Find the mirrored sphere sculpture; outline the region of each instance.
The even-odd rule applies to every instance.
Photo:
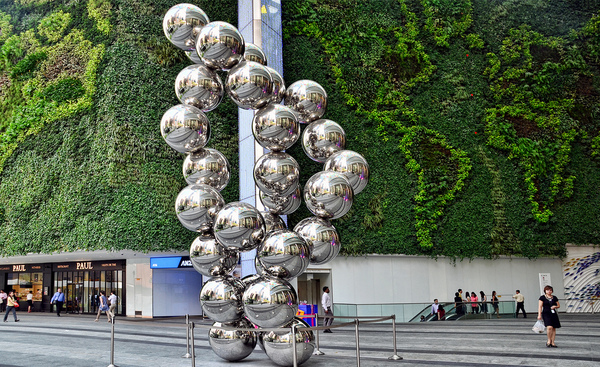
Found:
[[[292,194],[285,196],[273,195],[269,195],[261,191],[259,193],[259,197],[262,204],[268,209],[270,213],[281,215],[286,215],[290,214],[294,212],[300,207],[301,203],[301,199],[302,195],[300,187],[298,187]]]
[[[238,361],[243,359],[250,355],[256,346],[258,339],[258,334],[252,331],[230,330],[219,329],[219,327],[227,327],[241,329],[248,329],[254,326],[247,320],[242,318],[238,321],[231,323],[221,323],[217,322],[213,324],[213,328],[209,329],[209,343],[215,354],[224,359],[230,361]]]
[[[273,90],[271,99],[270,103],[278,104],[282,101],[285,96],[286,88],[284,80],[280,73],[274,69],[268,66],[265,66],[270,73],[272,77],[273,81]]]
[[[292,286],[286,280],[267,277],[262,277],[262,279],[254,281],[244,292],[243,298],[244,310],[246,317],[253,323],[260,327],[267,328],[277,328],[293,320],[298,308],[298,301],[296,292]]]
[[[194,240],[190,248],[190,259],[195,270],[206,277],[221,276],[229,274],[234,270],[238,263],[240,257],[237,251],[228,250],[218,243],[212,235],[207,234],[199,236]]]
[[[369,166],[365,158],[358,153],[348,150],[343,150],[334,153],[326,160],[324,167],[324,171],[334,171],[342,173],[347,178],[353,189],[355,195],[361,192],[365,188],[368,183],[369,177]]]
[[[194,106],[205,112],[215,109],[220,103],[224,94],[224,87],[222,82],[218,75],[204,65],[195,64],[187,67],[180,71],[175,82],[175,91],[177,97],[181,103]]]
[[[185,51],[185,54],[188,58],[193,64],[203,64],[203,62],[201,58],[200,58],[195,50],[195,49],[191,51]]]
[[[298,120],[298,116],[296,112],[290,108],[279,104],[270,104],[256,112],[254,117],[252,126],[253,134],[257,142],[266,149],[273,151],[281,151],[289,148],[300,138],[300,126]]]
[[[227,93],[237,106],[244,109],[258,109],[267,105],[271,100],[273,89],[273,80],[271,75],[265,66],[259,63],[250,61],[243,61],[230,70],[227,76],[225,86]]]
[[[232,25],[228,23],[219,21],[206,24],[201,30],[196,41],[196,51],[203,61],[205,65],[212,69],[229,70],[242,61],[245,50],[245,42],[240,32]]]
[[[216,189],[210,186],[202,184],[188,185],[178,194],[175,204],[175,210],[178,218],[184,227],[192,231],[207,233],[211,231],[217,214],[225,204],[222,196]]]
[[[172,107],[166,111],[161,120],[161,134],[168,145],[175,150],[181,153],[186,153],[201,150],[206,144],[210,137],[210,127],[208,119],[204,113],[199,109],[193,106],[180,104]]]
[[[317,217],[310,217],[302,220],[294,227],[294,231],[306,241],[312,249],[310,261],[311,264],[319,265],[329,262],[337,256],[340,250],[341,246],[340,238],[338,233],[334,226],[327,220]]]
[[[256,184],[260,190],[270,195],[287,196],[294,192],[299,185],[300,167],[296,160],[290,155],[284,152],[273,152],[262,155],[256,162],[254,168],[254,179]]]
[[[282,327],[289,328],[293,325],[297,325],[298,328],[293,336],[291,331],[287,332],[266,332],[262,335],[262,339],[265,351],[268,357],[275,363],[280,366],[290,367],[294,365],[293,342],[293,338],[295,338],[296,344],[297,365],[304,363],[310,358],[314,351],[315,345],[315,338],[314,333],[310,330],[303,330],[304,327],[311,327],[305,322],[297,317],[291,322]]]
[[[309,123],[319,119],[325,114],[327,103],[327,95],[324,89],[316,82],[309,80],[301,80],[295,82],[288,87],[287,86],[285,97],[285,105],[291,107],[299,113],[301,123]]]
[[[253,283],[258,280],[262,279],[260,274],[252,274],[244,277],[241,280],[245,287],[246,290],[252,283]]]
[[[265,272],[270,275],[279,278],[290,280],[302,274],[307,268],[310,262],[311,249],[304,239],[300,235],[293,231],[286,229],[282,229],[268,233],[257,251],[257,258]]]
[[[304,188],[304,198],[307,208],[315,215],[322,218],[336,219],[341,217],[349,211],[353,202],[353,193],[352,188],[345,176],[339,172],[321,171],[311,177],[307,182]]]
[[[185,159],[183,165],[183,176],[188,184],[205,184],[211,186],[220,191],[228,184],[230,177],[230,166],[228,161],[224,155],[215,149],[206,148],[188,155]]]
[[[210,279],[203,286],[199,296],[201,305],[204,312],[210,319],[217,322],[230,323],[241,319],[243,315],[242,297],[244,290],[244,286],[240,279],[230,276],[223,276]]]
[[[194,5],[186,3],[174,5],[168,10],[163,19],[163,30],[165,35],[170,42],[177,47],[185,51],[195,50],[195,42],[202,28],[209,23],[209,18],[202,9]]]
[[[346,138],[343,128],[337,123],[331,120],[322,119],[311,123],[304,131],[302,137],[302,147],[307,156],[313,160],[318,162],[323,163],[334,153],[342,150],[345,148]]]
[[[261,213],[265,222],[265,226],[267,234],[273,231],[281,229],[287,229],[286,223],[284,221],[279,215],[270,213],[268,212],[264,212],[262,213]]]
[[[218,242],[229,249],[244,251],[252,250],[258,246],[265,236],[265,225],[261,213],[253,206],[243,202],[233,202],[225,205],[219,212],[215,220],[214,229],[215,236]]]
[[[256,62],[261,64],[265,66],[267,65],[267,59],[266,55],[261,48],[253,43],[246,43],[245,45],[244,60],[249,61]]]

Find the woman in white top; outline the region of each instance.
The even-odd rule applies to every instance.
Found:
[[[28,295],[27,293],[28,312],[30,314],[33,307],[33,296],[32,291],[29,291]]]

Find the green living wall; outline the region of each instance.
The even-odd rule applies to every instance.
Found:
[[[598,1],[581,0],[287,0],[282,2],[284,20],[284,77],[288,85],[299,79],[312,79],[324,86],[330,96],[326,117],[342,124],[348,136],[347,148],[362,153],[371,165],[371,180],[347,216],[335,221],[346,254],[397,253],[464,258],[510,255],[531,257],[564,256],[566,243],[599,243],[600,194],[600,25]],[[181,173],[182,156],[171,150],[160,137],[159,122],[163,113],[176,102],[173,85],[176,74],[190,62],[162,36],[161,17],[177,1],[103,0],[60,2],[48,0],[0,0],[0,255],[85,249],[186,250],[195,236],[180,225],[174,213],[174,199],[185,183]],[[237,110],[226,97],[222,106],[208,114],[213,132],[209,145],[223,152],[235,168],[237,164]],[[237,24],[237,1],[195,1],[211,18]],[[298,143],[289,152],[301,162],[303,183],[322,167],[306,159]],[[227,202],[237,200],[237,169],[233,169],[232,179],[223,193]],[[310,214],[303,208],[290,217],[291,225]]]

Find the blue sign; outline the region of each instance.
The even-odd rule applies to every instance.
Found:
[[[167,269],[182,268],[186,268],[193,267],[189,256],[177,256],[175,257],[151,257],[150,261],[151,269]]]

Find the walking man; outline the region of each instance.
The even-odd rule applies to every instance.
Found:
[[[115,292],[116,291],[112,290],[109,297],[108,298],[109,305],[109,309],[108,313],[111,319],[114,317],[118,300],[118,298],[115,294]]]
[[[516,294],[512,296],[516,301],[516,316],[514,317],[518,318],[519,310],[523,310],[522,311],[524,318],[528,318],[526,312],[524,308],[524,297],[520,292],[519,290],[516,290]]]
[[[431,321],[435,321],[438,320],[438,312],[439,306],[438,299],[434,299],[434,303],[432,304],[431,313],[433,316]]]
[[[332,307],[332,303],[331,298],[329,294],[330,290],[326,285],[324,288],[323,286],[322,305],[324,312],[325,316],[333,316]],[[324,326],[329,326],[333,323],[333,318],[325,318],[324,322]],[[327,329],[323,331],[326,333],[332,333],[331,329]]]
[[[61,288],[58,288],[57,292],[54,294],[51,300],[51,304],[56,304],[56,308],[57,316],[60,317],[60,313],[63,307],[63,306],[65,299],[65,294],[63,293]]]

